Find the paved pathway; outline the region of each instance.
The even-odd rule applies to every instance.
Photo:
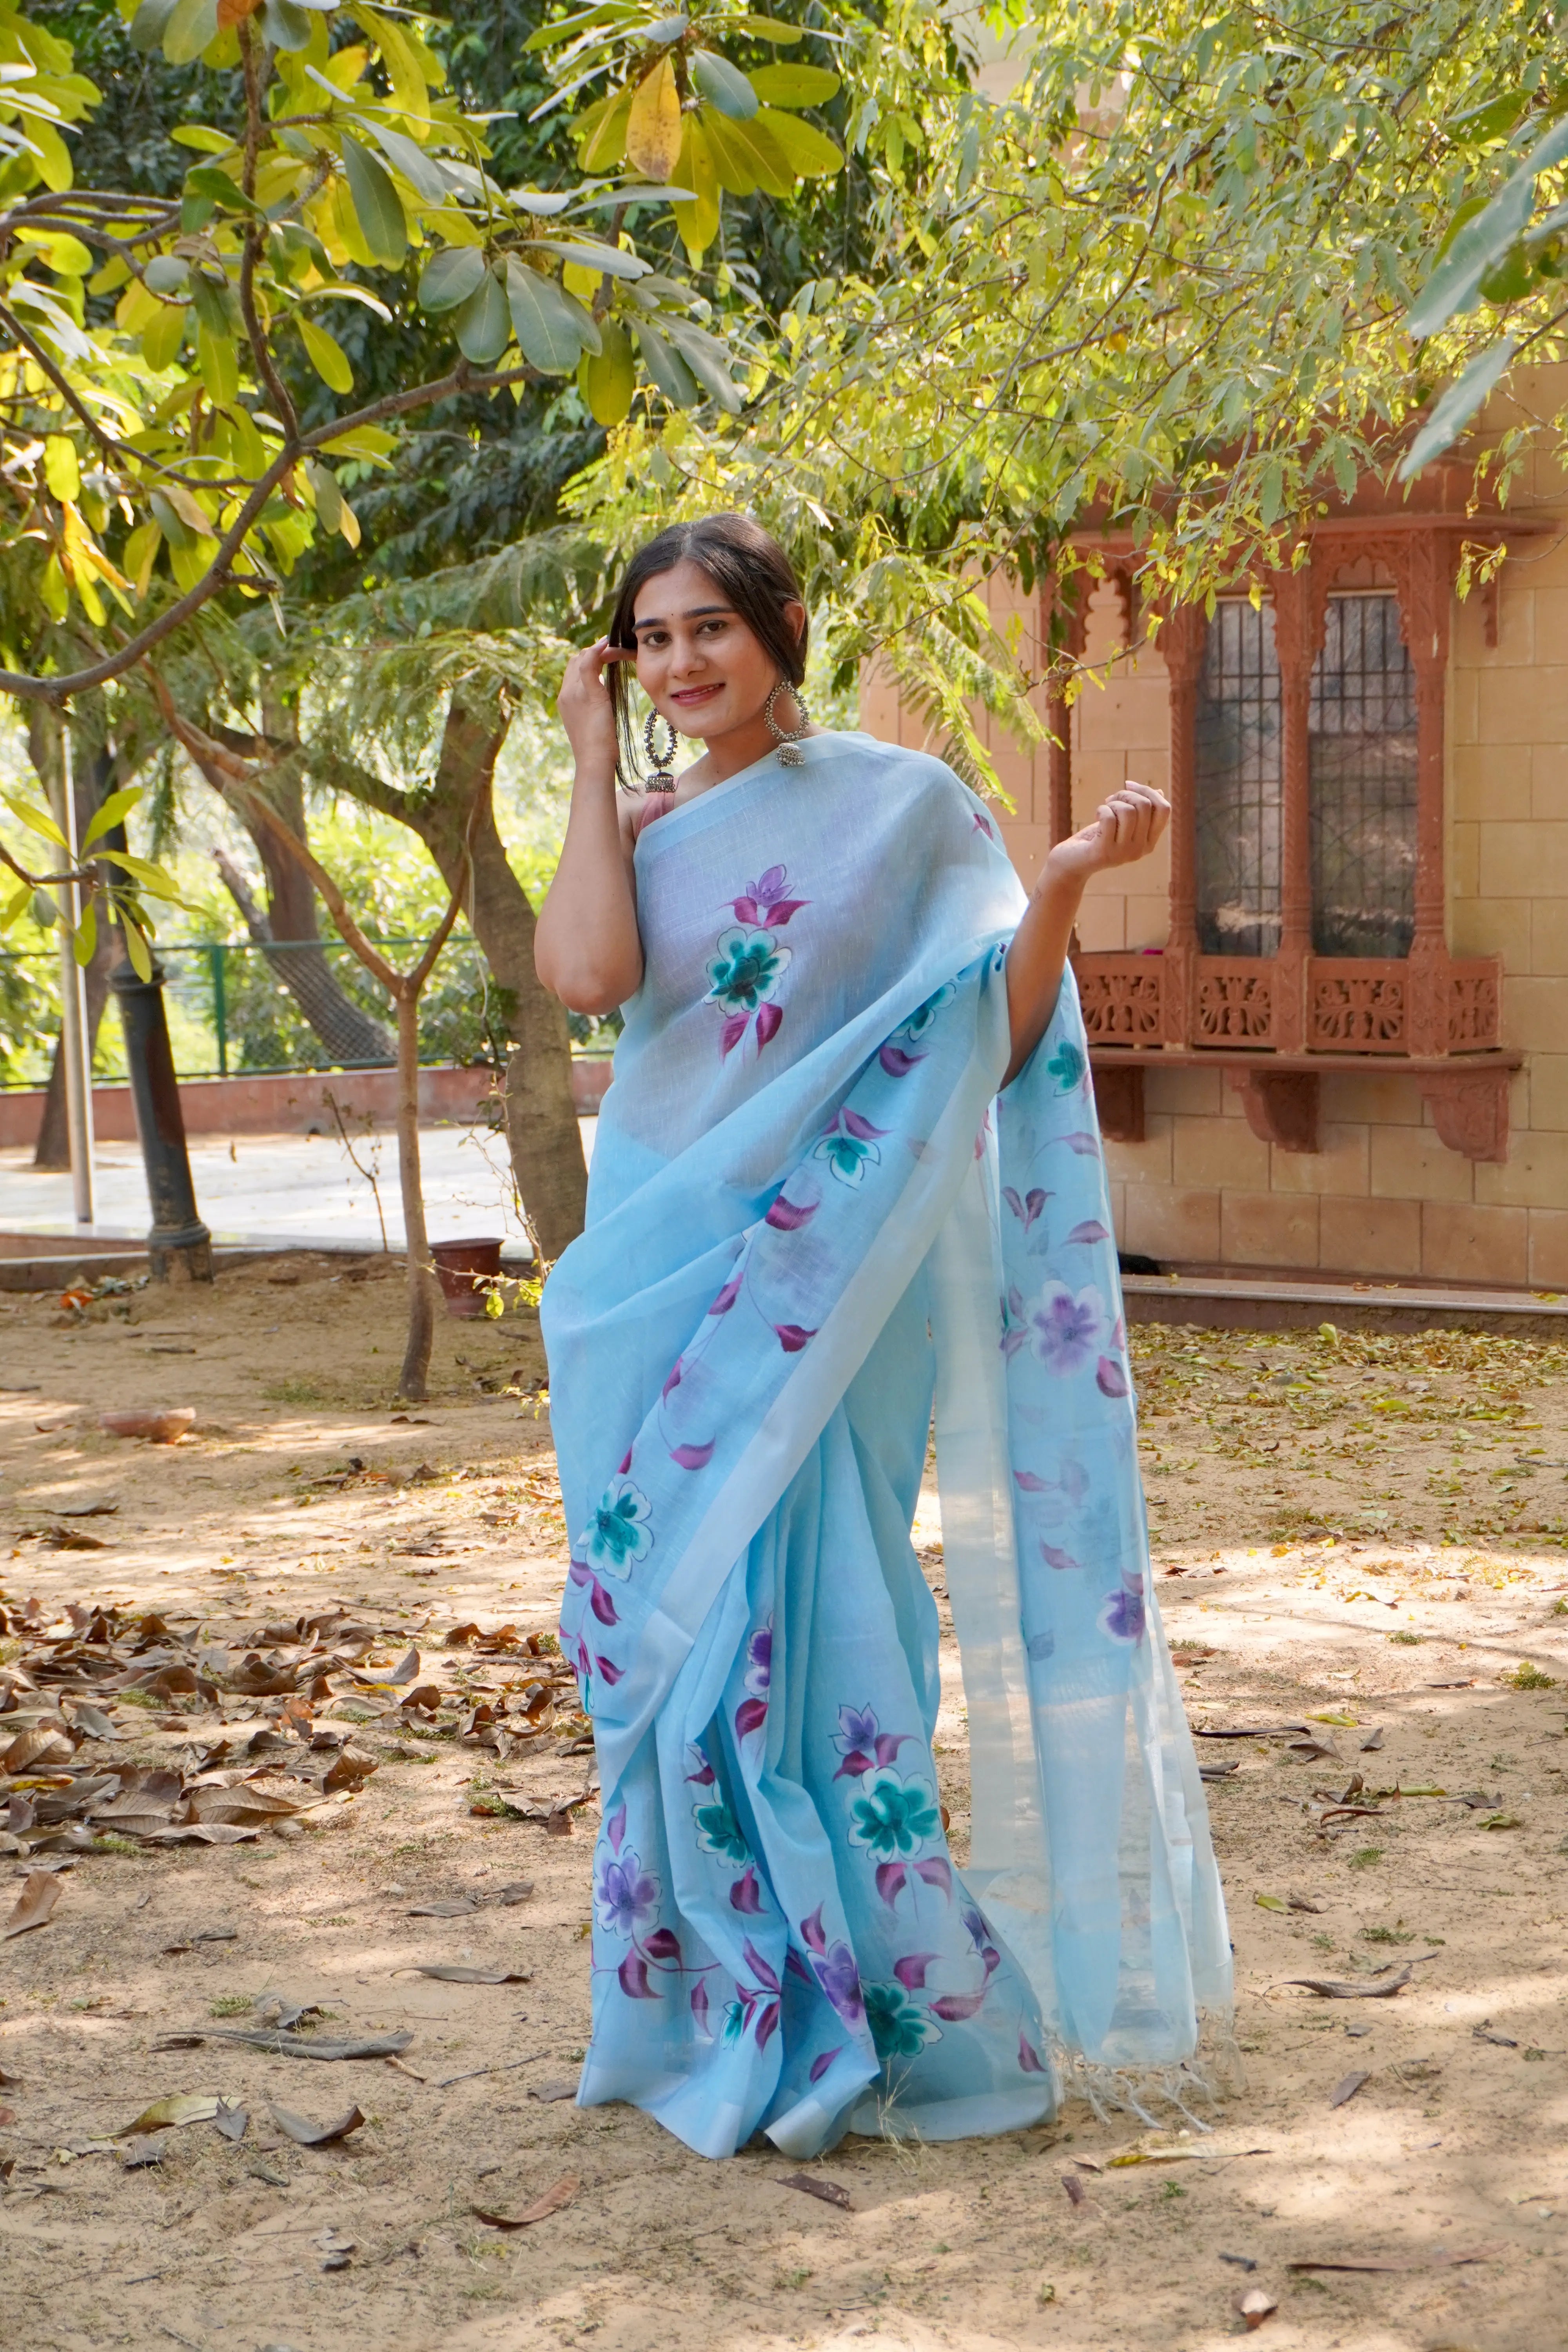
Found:
[[[404,1242],[395,1137],[384,1131],[354,1146],[363,1174],[334,1137],[287,1135],[192,1139],[190,1157],[199,1211],[220,1245],[283,1245],[377,1249],[383,1243],[376,1192],[390,1247]],[[511,1244],[523,1244],[504,1139],[488,1129],[445,1126],[422,1131],[420,1142],[428,1231],[433,1241],[499,1233]],[[69,1174],[34,1171],[28,1150],[0,1150],[0,1233],[75,1237]],[[95,1154],[95,1235],[142,1241],[151,1217],[141,1154],[133,1143],[105,1143]],[[595,1120],[581,1121],[585,1152],[591,1153]]]

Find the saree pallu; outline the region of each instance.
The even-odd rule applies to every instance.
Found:
[[[542,1307],[571,1562],[561,1630],[595,1730],[604,1810],[594,1864],[594,2028],[579,2101],[633,2101],[703,2154],[728,2155],[761,2127],[786,2153],[812,2154],[851,2128],[944,2137],[1016,2127],[1053,2112],[1060,2062],[1138,2071],[1178,2066],[1230,1998],[1228,1940],[1200,1783],[1151,1588],[1124,1323],[1083,1030],[1069,972],[1043,1044],[998,1099],[1010,1049],[1004,960],[1025,896],[983,805],[942,762],[855,734],[823,734],[787,769],[773,755],[644,829],[635,856],[646,978],[626,1015],[595,1143],[587,1228],[553,1269]],[[962,1874],[950,1857],[931,1748],[940,1698],[938,1612],[910,1541],[934,1411],[945,1576],[962,1654],[972,1763],[972,1857]]]

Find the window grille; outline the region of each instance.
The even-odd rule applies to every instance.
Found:
[[[1332,596],[1328,601],[1324,644],[1313,669],[1309,719],[1313,947],[1318,954],[1345,957],[1405,957],[1413,937],[1416,837],[1417,770],[1414,672],[1400,635],[1397,600],[1392,593]]]
[[[1197,706],[1195,756],[1195,842],[1197,926],[1201,949],[1211,955],[1268,956],[1279,949],[1281,898],[1281,704],[1272,605],[1229,600],[1219,603],[1209,627]]]

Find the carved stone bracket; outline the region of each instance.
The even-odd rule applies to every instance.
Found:
[[[1509,1072],[1500,1069],[1468,1071],[1457,1069],[1420,1076],[1421,1095],[1430,1109],[1435,1128],[1444,1146],[1475,1161],[1502,1163],[1508,1159],[1510,1119]]]
[[[1319,1077],[1314,1072],[1276,1071],[1256,1067],[1228,1071],[1229,1084],[1240,1099],[1250,1130],[1261,1139],[1294,1153],[1316,1153],[1319,1150]]]
[[[1136,1066],[1114,1067],[1102,1063],[1093,1066],[1093,1087],[1100,1128],[1105,1139],[1121,1143],[1142,1143],[1145,1139],[1143,1069]]]

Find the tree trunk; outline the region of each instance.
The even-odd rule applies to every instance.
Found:
[[[395,1059],[395,1046],[385,1028],[353,1003],[339,986],[321,947],[281,948],[276,944],[280,930],[284,940],[316,938],[316,900],[307,877],[279,856],[274,844],[256,844],[268,867],[271,914],[261,913],[239,868],[221,847],[213,851],[214,861],[254,943],[262,948],[274,972],[291,995],[333,1063],[347,1067],[384,1065]],[[310,925],[308,931],[292,929],[299,921]]]
[[[571,1084],[571,1043],[566,1011],[539,982],[533,962],[534,910],[510,866],[495,824],[492,790],[493,772],[509,724],[500,712],[475,712],[454,697],[449,705],[436,781],[423,803],[405,814],[450,884],[458,872],[464,828],[474,800],[476,772],[483,777],[478,812],[469,837],[472,864],[469,912],[474,932],[498,985],[510,996],[513,1034],[519,1041],[507,1066],[505,1094],[508,1141],[519,1193],[546,1260],[552,1262],[584,1228],[587,1173]]]
[[[40,1171],[69,1168],[63,1038],[57,1034],[33,1164]],[[109,972],[123,952],[120,929],[106,919],[103,902],[99,900],[96,946],[84,973],[87,1019],[86,1051],[90,1072],[100,1022],[109,996]],[[112,786],[116,764],[113,748],[107,745],[75,769],[73,782],[78,841],[85,837],[87,826]],[[36,720],[29,725],[30,751],[40,779],[48,782],[39,760],[53,760]],[[105,846],[126,849],[124,827],[116,826],[105,838]]]
[[[394,1043],[384,1026],[361,1010],[342,992],[321,946],[317,898],[309,876],[268,833],[252,835],[267,875],[268,899],[268,919],[272,940],[308,944],[274,950],[268,961],[334,1061],[362,1065],[384,1065],[395,1059]],[[289,828],[302,841],[307,838],[303,782],[298,772],[285,770],[276,777],[272,798]]]
[[[418,1124],[418,994],[411,989],[397,999],[397,1128],[400,1182],[406,1245],[408,1325],[405,1350],[398,1382],[399,1395],[411,1402],[426,1402],[433,1340],[435,1307],[422,1186]]]

